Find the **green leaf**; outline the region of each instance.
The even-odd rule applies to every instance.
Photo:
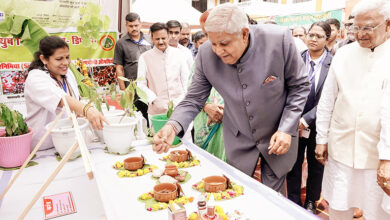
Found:
[[[126,109],[126,101],[124,93],[123,93],[120,98],[120,104],[122,107],[122,108]]]
[[[136,87],[136,91],[138,96],[139,96],[140,99],[139,100],[146,104],[148,104],[148,98],[146,92],[141,89],[142,88]]]
[[[5,126],[6,136],[15,136],[23,134],[25,134],[28,132],[28,128],[26,123],[24,121],[23,117],[18,111],[12,110],[12,111],[4,104],[0,103],[0,118],[2,122],[2,125]]]
[[[118,76],[118,80],[119,78],[120,80],[130,82],[130,80],[122,76]]]
[[[174,108],[173,103],[173,102],[174,101],[170,100],[168,105],[167,118],[169,119],[173,112],[173,106]]]

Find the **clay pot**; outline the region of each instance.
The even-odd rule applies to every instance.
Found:
[[[124,160],[124,168],[127,170],[135,171],[136,170],[142,168],[144,163],[143,164],[144,160],[142,157],[129,157]]]
[[[175,165],[166,165],[165,168],[164,174],[165,172],[165,174],[170,176],[173,177],[177,176],[178,172],[177,166]]]
[[[197,218],[197,220],[223,220],[223,218],[219,215],[216,213],[215,214],[214,218],[213,216],[212,218],[207,216],[207,213],[203,213],[202,215],[198,215]]]
[[[176,151],[171,151],[170,154],[170,160],[174,162],[183,162],[188,160],[188,151],[184,150],[174,150]]]
[[[169,183],[162,183],[154,186],[154,197],[157,201],[162,202],[168,202],[177,198],[178,193],[177,192],[177,185]]]
[[[204,179],[204,188],[206,192],[216,192],[225,190],[227,187],[227,181],[225,177],[219,176],[209,176]]]

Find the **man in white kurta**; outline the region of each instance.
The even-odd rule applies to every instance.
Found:
[[[386,20],[389,14],[379,10],[388,5],[387,1],[380,0],[362,0],[354,7],[355,22],[353,28],[357,42],[348,45],[340,49],[333,59],[330,69],[317,110],[317,135],[316,158],[323,164],[326,160],[322,188],[322,195],[329,203],[329,209],[330,219],[353,219],[353,207],[361,208],[365,219],[390,219],[390,215],[381,208],[381,204],[384,193],[376,181],[376,171],[379,161],[377,146],[380,132],[380,104],[384,89],[387,85],[387,79],[390,75],[388,64],[390,49],[390,41],[386,41],[386,31],[390,25]],[[370,4],[375,1],[379,4]]]
[[[192,52],[188,48],[180,44],[179,43],[180,38],[182,30],[182,26],[181,23],[176,20],[171,20],[167,22],[168,32],[168,42],[169,46],[179,49],[182,53],[182,56],[184,56],[187,64],[188,70],[191,73],[191,69],[194,62],[194,57],[193,59]]]
[[[167,39],[168,41],[168,32],[165,24],[157,23],[151,26],[151,31],[154,48],[142,54],[139,59],[138,68],[138,77],[144,78],[144,80],[139,81],[138,85],[147,93],[149,105],[148,110],[149,115],[163,114],[167,112],[169,100],[172,100],[175,106],[184,98],[189,74],[186,62],[181,52],[179,49],[168,46]]]
[[[381,112],[381,127],[380,140],[378,144],[378,150],[380,163],[378,167],[377,175],[377,179],[378,183],[386,193],[384,194],[382,203],[382,207],[386,212],[390,214],[390,86],[387,86],[385,92],[382,99]]]

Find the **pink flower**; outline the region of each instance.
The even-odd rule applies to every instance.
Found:
[[[147,211],[152,211],[152,208],[147,208]]]

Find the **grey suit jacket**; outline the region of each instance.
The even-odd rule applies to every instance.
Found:
[[[332,60],[333,56],[332,57],[331,52],[328,52],[326,57],[322,64],[319,81],[316,87],[315,100],[315,107],[308,111],[303,114],[302,116],[308,125],[311,130],[311,132],[315,132],[316,131],[315,126],[316,116],[317,106],[321,95],[325,80],[327,76]],[[302,53],[302,57],[304,61],[306,58],[307,50],[303,52]]]
[[[191,85],[185,98],[176,108],[170,119],[177,122],[186,130],[193,119],[203,107],[213,86],[224,99],[225,104],[223,121],[224,125],[224,137],[227,162],[249,175],[253,174],[260,152],[275,174],[280,178],[290,170],[296,161],[298,140],[297,135],[297,128],[310,88],[310,83],[302,59],[296,49],[293,39],[289,30],[275,25],[258,25],[250,27],[250,43],[247,51],[235,65],[224,64],[220,58],[212,51],[210,42],[206,42],[201,46],[196,59],[196,68]],[[268,155],[269,138],[278,130],[294,135],[289,152],[283,155]],[[266,84],[264,82],[270,76],[276,76],[275,80]]]

